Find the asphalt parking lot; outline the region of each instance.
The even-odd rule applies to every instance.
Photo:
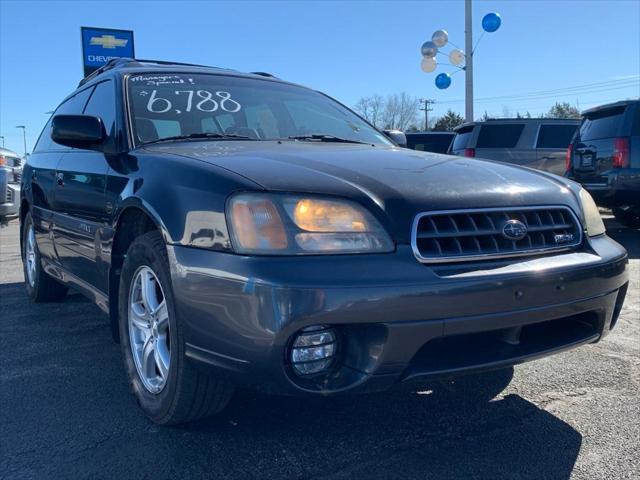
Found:
[[[219,417],[185,426],[168,428],[158,427],[142,416],[127,388],[118,345],[112,343],[106,316],[80,295],[71,295],[62,304],[29,304],[24,293],[16,221],[0,229],[0,478],[259,478],[484,478],[489,479],[640,478],[640,232],[623,229],[610,218],[606,219],[610,235],[626,246],[631,255],[631,286],[617,329],[602,342],[489,376],[496,395],[492,401],[466,402],[419,385],[376,395],[320,399],[270,397],[242,391]],[[504,388],[512,372],[514,380]]]

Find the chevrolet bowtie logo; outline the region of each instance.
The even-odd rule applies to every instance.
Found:
[[[99,37],[91,37],[90,42],[91,45],[99,45],[106,49],[114,49],[117,47],[125,47],[129,41],[126,39],[119,39],[112,35],[103,35]]]

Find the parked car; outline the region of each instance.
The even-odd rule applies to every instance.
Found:
[[[452,140],[455,135],[455,132],[406,132],[407,148],[414,149],[414,150],[438,153],[447,153],[451,144]]]
[[[382,390],[401,382],[506,367],[601,339],[615,326],[628,285],[627,251],[608,237],[594,201],[579,185],[564,178],[497,163],[443,156],[400,148],[350,110],[321,93],[267,75],[172,63],[117,59],[90,75],[56,108],[25,167],[21,209],[21,241],[27,295],[36,302],[62,299],[70,286],[84,293],[109,315],[114,338],[120,342],[127,378],[142,410],[157,424],[180,423],[217,412],[229,401],[235,385],[276,393],[316,396]]]
[[[22,164],[20,156],[16,153],[10,150],[4,148],[0,148],[0,223],[3,223],[10,219],[18,216],[20,193],[20,184],[21,180]]]
[[[567,151],[567,177],[579,182],[591,193],[598,204],[611,208],[617,220],[632,228],[640,228],[640,100],[630,100],[600,106],[583,112],[583,118],[578,132]]]
[[[496,160],[537,169],[560,175],[564,175],[566,150],[580,122],[579,120],[565,119],[496,119],[483,122],[474,122],[461,125],[455,129],[456,134],[450,149],[451,154]]]

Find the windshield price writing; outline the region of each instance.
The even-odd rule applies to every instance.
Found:
[[[158,96],[157,90],[148,91],[144,90],[138,94],[142,96],[149,96],[146,107],[149,112],[154,113],[166,113],[173,109],[177,115],[186,112],[191,112],[193,108],[202,112],[213,112],[219,109],[227,112],[234,113],[240,110],[241,106],[238,102],[231,98],[231,93],[224,91],[216,91],[215,94],[206,90],[174,90],[175,99],[170,99]]]

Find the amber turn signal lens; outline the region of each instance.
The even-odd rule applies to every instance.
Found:
[[[282,250],[288,247],[287,235],[283,223],[277,208],[273,202],[264,198],[259,200],[248,201],[239,199],[232,204],[232,218],[233,230],[235,239],[241,248],[246,251],[263,250]]]

